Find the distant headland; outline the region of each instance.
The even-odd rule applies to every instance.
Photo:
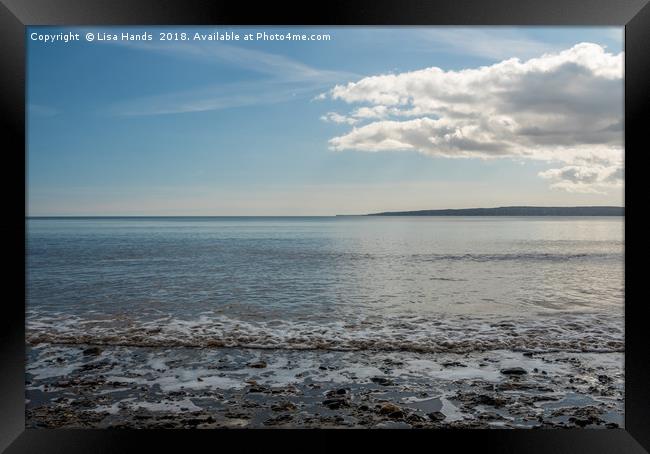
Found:
[[[369,214],[365,216],[624,216],[624,207],[614,206],[592,206],[558,207],[522,206],[511,206],[507,207],[483,208],[449,209],[427,210],[407,211],[385,212]]]

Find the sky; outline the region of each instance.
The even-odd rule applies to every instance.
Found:
[[[623,205],[623,27],[331,27],[309,28],[120,27],[104,28],[28,27],[27,34],[27,210],[29,216],[86,215],[308,215],[361,214],[388,211],[521,205],[557,206]],[[329,35],[329,40],[298,41],[242,38],[249,33]],[[228,32],[238,34],[240,41],[204,41],[193,36]],[[80,41],[43,41],[45,35],[80,33]],[[188,40],[159,41],[160,33],[187,33]],[[151,33],[151,41],[121,40],[122,33],[139,34]],[[118,40],[96,39],[117,34]]]

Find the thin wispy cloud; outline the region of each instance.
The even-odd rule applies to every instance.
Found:
[[[361,77],[353,73],[316,68],[286,56],[218,42],[190,42],[172,43],[142,42],[118,42],[117,43],[132,49],[160,53],[173,58],[198,60],[210,64],[223,64],[260,74],[261,78],[248,82],[239,82],[200,87],[195,89],[169,92],[158,95],[117,102],[110,110],[112,114],[130,116],[170,114],[192,112],[202,112],[244,106],[269,104],[289,101],[305,97],[310,98],[332,84],[355,79]]]
[[[543,42],[530,37],[520,31],[477,28],[456,28],[438,27],[420,31],[420,38],[428,45],[434,45],[436,49],[460,55],[468,55],[498,60],[515,57],[520,58],[529,58],[550,52],[559,50],[557,46],[547,42]]]
[[[155,52],[172,56],[178,58],[198,59],[204,62],[225,63],[243,69],[258,73],[266,74],[286,81],[319,80],[324,82],[359,77],[359,75],[347,72],[329,70],[316,68],[284,55],[261,51],[248,48],[243,45],[232,45],[219,42],[179,42],[169,43],[134,41],[130,42],[117,41],[117,43],[129,48]]]
[[[308,84],[300,84],[276,81],[266,81],[262,82],[246,82],[222,84],[193,90],[170,93],[134,99],[117,103],[111,107],[111,113],[122,116],[139,116],[160,115],[211,111],[256,105],[265,105],[285,102],[309,96],[321,88]]]

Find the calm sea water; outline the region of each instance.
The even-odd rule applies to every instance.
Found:
[[[519,217],[316,217],[312,218],[136,218],[30,219],[27,223],[27,300],[29,342],[92,343],[123,345],[284,348],[369,349],[432,351],[467,351],[497,348],[532,350],[621,351],[623,345],[624,273],[623,218]]]

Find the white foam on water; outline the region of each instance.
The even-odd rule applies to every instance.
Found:
[[[188,398],[176,401],[167,400],[163,400],[160,402],[139,401],[131,406],[135,409],[139,407],[147,410],[157,412],[193,412],[202,410],[202,408],[196,405]]]
[[[181,319],[169,316],[151,320],[143,320],[133,317],[85,319],[76,315],[31,313],[28,318],[28,342],[35,344],[46,342],[57,344],[85,344],[154,347],[192,347],[213,348],[234,347],[268,349],[355,351],[367,350],[384,351],[447,352],[463,353],[476,351],[499,350],[546,352],[559,351],[586,352],[619,352],[624,350],[622,316],[596,313],[569,313],[521,317],[487,316],[427,316],[417,315],[365,317],[352,315],[344,319],[327,321],[304,319],[272,319],[251,321],[219,314],[203,314],[193,319]]]
[[[62,377],[66,376],[70,374],[80,367],[81,367],[82,363],[78,362],[72,363],[63,363],[59,365],[47,365],[32,367],[29,368],[29,373],[33,375],[34,379],[40,380],[57,377]]]
[[[471,416],[467,414],[462,412],[446,398],[442,397],[440,398],[442,405],[441,412],[446,416],[445,421],[448,422],[452,422],[461,420],[471,418]]]
[[[132,398],[128,398],[115,402],[110,405],[102,405],[94,407],[91,411],[101,413],[118,414],[121,409],[127,404],[137,399],[133,396]]]
[[[133,397],[120,400],[110,405],[101,405],[92,409],[92,411],[100,413],[118,414],[122,410],[127,411],[136,410],[140,408],[150,411],[159,412],[191,412],[203,410],[202,408],[196,405],[188,398],[177,400],[169,400],[165,399],[158,402],[153,402],[138,400]]]

